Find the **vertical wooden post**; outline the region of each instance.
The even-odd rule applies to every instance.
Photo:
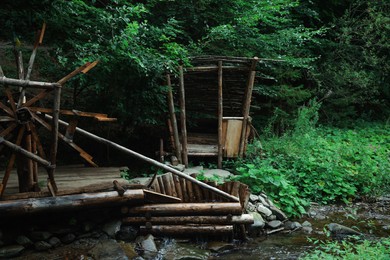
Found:
[[[169,88],[168,93],[168,104],[169,112],[173,130],[175,151],[176,156],[178,159],[180,163],[182,163],[181,150],[178,129],[178,127],[175,112],[173,96],[172,90],[171,79],[169,74],[167,74],[166,77],[168,88]]]
[[[223,91],[222,86],[223,82],[222,81],[223,77],[222,70],[222,61],[219,61],[218,64],[218,168],[222,169],[223,149],[222,131],[223,117]]]
[[[253,88],[255,77],[256,71],[255,71],[258,58],[254,57],[251,65],[248,79],[247,83],[245,99],[243,105],[243,110],[242,108],[243,116],[242,129],[240,142],[239,151],[239,157],[243,158],[245,144],[246,140],[246,136],[248,120],[249,116],[250,106]]]
[[[186,119],[185,98],[184,77],[183,70],[183,66],[181,65],[179,66],[180,78],[180,102],[181,118],[180,116],[181,123],[182,143],[182,159],[183,157],[182,163],[184,163],[185,167],[188,167],[188,159],[187,142],[187,138]]]
[[[54,92],[53,117],[52,124],[52,142],[50,158],[50,162],[52,167],[47,170],[48,172],[49,181],[48,185],[53,189],[52,193],[57,191],[57,187],[54,178],[54,174],[56,166],[56,161],[58,142],[59,119],[60,102],[61,92],[61,85],[59,84],[55,87]],[[52,194],[53,196],[56,194]]]

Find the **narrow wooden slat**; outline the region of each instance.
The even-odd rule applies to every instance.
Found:
[[[87,62],[87,63],[82,66],[81,66],[70,73],[58,81],[56,82],[58,83],[62,85],[63,85],[69,80],[81,72],[89,66],[92,64],[89,62]]]
[[[174,175],[173,177],[172,175],[175,186],[175,188],[177,195],[177,197],[181,199],[182,200],[183,200],[183,196],[181,187],[180,182],[180,178],[178,176]]]
[[[15,161],[16,157],[16,153],[14,151],[11,156],[8,163],[4,176],[2,182],[0,193],[0,197],[2,197],[4,193],[5,188],[6,188],[11,171],[13,168]],[[25,130],[25,126],[23,126],[19,128],[18,134],[15,143],[18,146],[20,146]]]
[[[12,117],[6,116],[0,116],[0,122],[11,122],[16,120]]]
[[[180,163],[182,163],[181,148],[181,146],[179,138],[178,126],[175,112],[173,96],[170,76],[168,73],[166,77],[168,88],[168,104],[170,119],[171,124],[172,122],[172,126],[174,141],[174,147],[176,156],[178,159]]]
[[[15,123],[11,123],[8,127],[1,132],[0,131],[0,136],[5,137],[11,133],[17,126],[17,124]]]
[[[218,168],[220,169],[222,168],[223,148],[223,142],[222,138],[223,132],[222,134],[223,114],[223,88],[222,90],[223,85],[222,78],[223,80],[222,69],[222,61],[219,61],[218,64]]]
[[[32,98],[22,105],[22,107],[28,107],[35,103],[41,99],[45,97],[46,97],[47,94],[53,90],[51,89],[48,89],[44,90],[40,92]]]
[[[188,202],[190,201],[189,198],[187,187],[187,183],[186,179],[182,178],[179,178],[181,190],[182,190],[183,202]]]
[[[157,176],[157,180],[159,184],[160,189],[160,193],[165,194],[167,194],[168,195],[165,189],[164,183],[162,177],[163,176]]]
[[[150,202],[157,203],[180,203],[181,201],[182,200],[178,198],[173,196],[163,195],[163,194],[144,189],[145,199],[146,200]],[[152,211],[151,213],[153,214]]]
[[[107,114],[98,113],[86,112],[75,110],[65,110],[61,109],[60,111],[59,109],[59,113],[63,115],[73,115],[87,117],[95,117],[106,118],[107,116]],[[51,108],[34,107],[30,107],[29,109],[34,112],[52,113],[53,113],[53,109]]]
[[[165,190],[165,194],[171,196],[173,195],[172,187],[170,181],[168,172],[167,174],[165,174],[161,176]]]
[[[173,178],[173,174],[169,172],[168,175],[167,173],[168,178],[171,188],[172,192],[172,196],[177,197],[178,195],[176,189],[175,183]]]
[[[7,87],[5,90],[5,92],[9,101],[11,107],[14,113],[16,113],[16,104],[11,92]]]
[[[0,101],[0,108],[3,109],[4,113],[5,112],[12,117],[14,116],[14,112],[8,107],[5,105]]]
[[[188,161],[187,142],[187,138],[186,117],[186,111],[185,96],[184,77],[183,70],[183,66],[179,66],[180,78],[180,86],[179,90],[180,94],[180,113],[181,111],[180,118],[181,124],[182,144],[181,146],[182,150],[182,156],[183,160],[182,160],[185,167],[188,167]]]
[[[95,61],[91,63],[90,63],[87,67],[82,70],[81,73],[86,74],[86,73],[97,65],[99,61]]]

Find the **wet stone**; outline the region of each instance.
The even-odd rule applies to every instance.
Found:
[[[209,178],[211,179],[215,177],[215,176],[220,179],[226,179],[232,176],[232,175],[233,174],[228,171],[220,169],[205,169],[204,172],[204,176],[205,178]]]
[[[76,236],[72,233],[68,233],[70,234],[67,234],[60,239],[62,243],[67,244],[71,243],[72,242],[76,239]]]
[[[361,233],[351,228],[335,223],[330,223],[329,225],[328,223],[328,228],[332,235],[336,235],[334,236],[341,235],[345,236],[348,235],[361,235]]]
[[[105,224],[102,228],[102,229],[109,237],[114,238],[116,233],[120,230],[122,224],[120,220],[115,220],[110,222],[109,222]]]
[[[274,215],[269,215],[271,216],[267,216],[266,219],[268,221],[278,220],[276,219],[278,218]]]
[[[250,198],[249,196],[250,202],[254,203],[259,201],[259,196],[252,194],[250,194]]]
[[[303,232],[307,234],[311,234],[313,230],[314,229],[310,226],[303,226],[302,229]]]
[[[12,257],[18,256],[24,249],[25,248],[21,245],[12,245],[8,246],[2,247],[0,249],[0,259],[6,259]]]
[[[113,260],[111,259],[120,260],[127,260],[129,259],[126,254],[125,252],[119,244],[114,240],[104,240],[106,241],[101,241],[97,244],[94,246],[92,250],[90,250],[88,254],[94,259],[105,260]]]
[[[283,221],[287,220],[287,217],[285,213],[278,208],[274,206],[270,206],[270,210],[271,210],[273,215],[275,215],[278,220]]]
[[[15,240],[17,243],[18,244],[24,246],[26,248],[31,247],[34,243],[27,237],[23,235],[19,235]]]
[[[219,241],[212,241],[207,244],[207,249],[211,251],[217,253],[221,253],[230,250],[234,249],[234,245],[230,243],[227,243]]]
[[[256,205],[252,204],[254,203],[248,202],[247,207],[246,207],[248,211],[254,212],[256,209]]]
[[[260,204],[258,204],[257,207],[257,212],[258,212],[263,215],[267,217],[272,215],[272,211],[266,207]]]
[[[49,239],[52,235],[50,232],[44,231],[32,231],[30,235],[31,239],[35,241],[45,240]]]
[[[260,203],[267,207],[269,207],[270,206],[268,202],[267,202],[265,198],[263,198],[260,194],[258,197]]]
[[[273,229],[279,228],[282,224],[283,223],[279,220],[274,220],[269,222],[268,221],[267,226]]]
[[[119,244],[125,253],[128,258],[131,259],[136,259],[134,258],[139,257],[132,244],[123,242],[120,242]]]
[[[139,230],[132,226],[122,225],[119,231],[117,232],[116,237],[117,240],[130,241],[132,241],[137,237],[138,231]]]
[[[61,243],[61,242],[59,238],[55,237],[51,237],[48,242],[52,247],[57,247],[62,244]]]
[[[301,229],[302,227],[302,225],[298,222],[286,221],[284,224],[284,228],[287,230],[292,230]]]
[[[155,243],[153,235],[146,235],[148,236],[138,238],[140,239],[140,243],[143,251],[143,256],[148,259],[151,258],[155,257],[158,251]]]
[[[50,249],[51,247],[52,249],[52,245],[44,241],[39,241],[34,243],[34,248],[38,251],[45,251]]]
[[[312,227],[312,224],[310,222],[306,221],[305,220],[302,224],[302,227]]]

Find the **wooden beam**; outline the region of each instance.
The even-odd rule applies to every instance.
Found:
[[[238,224],[253,224],[254,220],[252,215],[248,214],[243,214],[241,215],[237,215],[233,216],[229,215],[225,216],[226,215],[218,216],[199,216],[195,215],[191,216],[163,216],[153,217],[147,218],[143,216],[139,217],[138,216],[134,217],[129,217],[123,218],[122,222],[128,224],[142,224],[148,222],[154,224],[173,225],[196,224],[200,225],[209,224],[219,224],[226,225],[231,224],[229,225]],[[153,215],[153,211],[151,214]]]
[[[174,105],[173,95],[172,90],[171,79],[169,74],[168,73],[166,77],[168,88],[168,103],[169,113],[172,125],[174,141],[174,147],[176,156],[181,164],[182,161],[181,150],[181,146],[179,138],[178,127],[177,122]]]
[[[240,203],[236,202],[229,202],[223,203],[219,203],[185,203],[163,204],[149,204],[141,206],[134,207],[129,209],[129,215],[135,215],[149,213],[155,216],[168,216],[191,215],[225,215],[229,214],[236,215],[242,215],[242,209]]]
[[[118,150],[142,160],[157,167],[172,173],[193,183],[195,183],[204,188],[209,190],[217,195],[230,201],[236,202],[240,200],[236,197],[231,195],[218,189],[193,178],[192,177],[169,166],[161,163],[151,158],[145,156],[122,146],[113,142],[93,134],[82,129],[77,127],[75,131],[102,144],[108,145]],[[69,124],[59,119],[59,123],[63,125],[67,126]],[[45,118],[52,119],[53,118],[49,115],[45,114]]]
[[[81,66],[70,73],[58,81],[57,82],[58,84],[63,85],[69,80],[75,76],[80,73],[91,65],[91,64],[92,63],[88,62]]]
[[[233,235],[233,225],[213,226],[191,226],[183,225],[185,226],[173,225],[169,225],[165,226],[161,225],[162,226],[153,226],[149,228],[144,226],[140,226],[140,234],[150,234],[158,236],[164,236],[168,235],[175,236],[183,236],[192,237],[195,235],[223,235],[221,234],[228,235]]]
[[[56,83],[51,83],[35,81],[24,80],[14,79],[4,77],[0,77],[0,84],[22,87],[26,88],[30,88],[47,89],[51,90],[58,86],[60,84]]]
[[[222,141],[223,135],[222,131],[223,117],[223,76],[222,65],[222,61],[219,61],[218,64],[218,168],[220,169],[222,168],[223,152],[223,139]]]
[[[185,167],[188,167],[188,158],[187,143],[187,139],[186,118],[185,97],[184,77],[183,70],[183,65],[179,66],[180,78],[179,90],[180,94],[180,113],[181,111],[180,118],[181,124],[182,144],[182,162],[184,163]]]
[[[50,197],[35,199],[37,198],[24,199],[9,201],[0,201],[0,212],[1,217],[6,216],[24,215],[30,213],[48,212],[50,211],[55,212],[59,210],[74,210],[79,208],[103,206],[110,207],[127,203],[139,203],[144,201],[144,193],[142,189],[136,189],[134,190],[127,190],[122,196],[118,196],[118,192],[114,191],[95,193],[87,193],[71,195],[67,195],[59,197]]]
[[[250,109],[251,100],[252,96],[253,88],[256,72],[255,70],[258,59],[256,56],[252,61],[250,72],[248,78],[246,90],[245,98],[242,111],[243,113],[243,118],[241,136],[239,150],[239,157],[243,157],[244,153],[244,149],[246,140],[246,134],[249,115]]]
[[[86,117],[94,117],[107,118],[107,114],[98,113],[86,112],[75,110],[61,110],[63,109],[59,110],[59,113],[65,115],[74,115]],[[30,110],[34,112],[51,113],[51,114],[53,113],[53,109],[49,108],[35,107],[29,107]]]

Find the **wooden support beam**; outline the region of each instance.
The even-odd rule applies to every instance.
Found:
[[[246,140],[246,134],[248,122],[251,101],[254,83],[256,72],[255,70],[258,59],[256,56],[252,61],[252,62],[248,78],[245,97],[242,110],[243,114],[243,119],[242,126],[240,143],[239,150],[239,157],[243,157],[244,153],[244,149]]]
[[[27,88],[31,88],[46,89],[51,90],[58,86],[60,84],[56,83],[52,83],[33,81],[25,80],[13,79],[4,77],[0,77],[0,84],[22,87]]]
[[[188,203],[166,204],[152,204],[135,207],[129,209],[129,214],[132,215],[144,214],[149,212],[154,216],[168,216],[191,215],[225,215],[229,214],[236,215],[242,215],[242,209],[240,203],[228,202],[226,203]]]
[[[230,201],[236,202],[240,200],[236,197],[231,195],[218,189],[193,178],[192,177],[169,166],[161,163],[151,158],[145,156],[129,149],[113,142],[93,134],[89,132],[77,127],[75,131],[100,143],[111,146],[112,147],[127,154],[135,157],[155,166],[162,169],[172,173],[187,180],[211,191],[215,193],[219,196],[225,198]],[[69,124],[59,119],[59,123],[63,125],[68,126]],[[49,115],[45,114],[45,118],[52,119],[53,118]]]
[[[180,144],[178,128],[177,122],[174,105],[173,95],[172,90],[171,79],[169,74],[168,73],[166,77],[168,88],[168,105],[170,118],[170,122],[172,123],[173,134],[174,140],[174,147],[176,156],[178,159],[180,163],[182,163],[181,148],[181,144]]]
[[[15,152],[23,155],[28,158],[33,160],[39,163],[47,168],[50,168],[51,166],[50,162],[49,162],[34,154],[24,149],[19,146],[12,143],[6,140],[2,137],[0,135],[0,144],[3,144]]]
[[[222,61],[219,61],[218,64],[218,168],[220,169],[222,168],[223,152],[223,139],[222,141],[223,135],[222,129],[223,119],[223,76],[222,65]]]
[[[0,201],[0,207],[1,217],[5,216],[24,215],[27,213],[51,212],[61,210],[74,210],[83,207],[103,207],[101,206],[110,207],[128,203],[139,203],[144,201],[144,193],[142,189],[136,189],[134,190],[128,190],[120,197],[116,191],[93,193],[88,193],[69,195],[58,197],[49,197],[36,199],[36,198],[25,199],[10,201]]]
[[[182,161],[186,168],[187,166],[188,168],[188,158],[187,137],[186,118],[185,97],[184,77],[183,70],[183,65],[179,66],[180,78],[179,90],[180,94],[180,113],[181,111],[180,118],[181,124],[182,144]]]
[[[149,222],[153,224],[164,225],[173,225],[196,224],[203,224],[201,225],[210,224],[208,225],[214,224],[218,225],[218,224],[222,225],[245,224],[253,224],[254,222],[253,216],[249,214],[241,214],[243,215],[228,216],[230,215],[224,216],[226,215],[220,216],[199,216],[195,215],[191,216],[165,216],[153,217],[147,218],[143,216],[139,217],[129,217],[123,218],[122,222],[128,224],[143,224]]]
[[[233,225],[215,226],[188,226],[186,225],[182,226],[176,225],[171,226],[153,226],[150,228],[143,226],[140,227],[140,234],[150,234],[160,236],[160,235],[182,236],[192,237],[195,235],[220,235],[225,234],[223,235],[233,234]]]

